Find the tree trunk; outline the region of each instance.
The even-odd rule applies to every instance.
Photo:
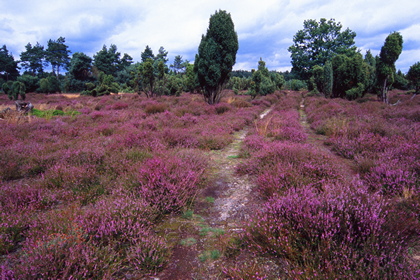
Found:
[[[382,91],[382,95],[381,98],[384,103],[388,104],[387,89],[388,91],[386,84],[387,86],[387,82],[388,78],[389,77],[385,78]]]

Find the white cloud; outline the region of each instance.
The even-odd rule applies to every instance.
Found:
[[[6,44],[17,60],[20,53],[28,42],[46,44],[48,40],[63,36],[73,52],[82,51],[91,56],[101,49],[103,44],[116,44],[120,52],[129,54],[138,60],[146,45],[151,46],[155,54],[161,45],[169,52],[170,57],[180,54],[186,59],[193,60],[202,36],[206,31],[210,15],[220,9],[228,11],[232,16],[239,39],[240,47],[235,68],[255,69],[260,57],[264,59],[270,69],[290,69],[290,55],[286,49],[292,44],[293,35],[303,27],[303,21],[307,19],[333,18],[342,23],[343,28],[349,28],[357,33],[356,45],[364,51],[370,48],[374,54],[379,51],[387,35],[393,31],[400,31],[408,48],[403,53],[397,64],[406,69],[419,57],[417,51],[420,47],[420,7],[416,1],[408,0],[393,1],[373,0],[369,1],[359,0],[352,1],[344,0],[235,0],[228,1],[222,0],[207,1],[203,0],[125,0],[121,1],[101,0],[58,0],[54,1],[40,0],[27,1],[23,0],[0,0],[0,31],[1,45]]]

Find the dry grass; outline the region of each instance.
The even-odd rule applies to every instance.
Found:
[[[66,97],[67,98],[74,99],[72,98],[77,98],[81,95],[78,93],[63,93],[59,95]]]

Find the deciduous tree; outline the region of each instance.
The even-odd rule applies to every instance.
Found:
[[[225,83],[229,80],[229,75],[236,60],[236,55],[239,47],[237,34],[234,29],[234,24],[230,14],[222,10],[218,10],[215,14],[211,16],[206,35],[203,35],[198,49],[198,53],[195,58],[194,70],[197,74],[199,83],[204,93],[204,97],[209,104],[214,104],[219,102],[221,98],[221,93]]]
[[[292,71],[293,72],[303,79],[307,79],[310,77],[312,66],[319,65],[323,66],[327,60],[332,59],[333,56],[337,54],[344,54],[348,55],[355,52],[356,49],[354,40],[356,33],[347,28],[346,30],[341,31],[342,27],[341,23],[337,23],[334,19],[326,20],[325,18],[321,18],[319,22],[312,19],[304,21],[304,29],[298,31],[294,36],[293,40],[294,44],[288,48],[289,52],[291,53]]]

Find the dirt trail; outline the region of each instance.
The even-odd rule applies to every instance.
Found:
[[[343,156],[338,155],[325,145],[327,138],[325,135],[316,134],[314,130],[311,129],[310,125],[307,121],[307,116],[305,110],[305,98],[303,98],[300,104],[299,114],[300,116],[300,121],[301,125],[305,128],[305,131],[308,137],[307,139],[307,143],[311,144],[317,147],[328,154],[332,156],[336,165],[344,179],[349,183],[359,180],[359,176],[355,170],[356,168],[356,163],[352,160],[341,157]]]
[[[208,221],[212,224],[224,226],[227,231],[241,231],[240,225],[245,224],[242,222],[248,220],[250,213],[254,212],[258,203],[250,195],[253,186],[247,175],[243,176],[239,176],[235,174],[236,165],[241,161],[237,158],[239,154],[241,145],[247,134],[247,130],[245,129],[235,133],[235,140],[228,146],[219,152],[215,151],[211,156],[212,161],[216,163],[218,170],[214,173],[216,186],[217,198],[215,199],[213,209],[210,211],[215,214],[209,216]],[[264,118],[273,108],[269,108],[260,114],[260,119]]]
[[[171,261],[166,269],[156,276],[147,278],[156,280],[195,279],[223,279],[219,272],[223,261],[217,257],[217,252],[223,254],[227,240],[243,231],[242,225],[249,219],[250,215],[258,206],[258,201],[250,195],[253,186],[247,176],[239,176],[234,172],[240,161],[238,157],[242,143],[247,134],[248,130],[244,129],[234,134],[234,141],[222,150],[209,152],[209,156],[212,166],[208,176],[209,184],[197,197],[194,209],[182,218],[175,217],[166,223],[164,232],[168,239],[173,234],[176,242]],[[273,108],[269,108],[260,114],[260,118],[264,118]]]
[[[235,133],[233,142],[222,150],[209,152],[212,167],[208,175],[209,182],[197,197],[194,207],[187,217],[175,217],[166,222],[165,234],[170,241],[172,235],[176,243],[170,263],[164,271],[156,276],[147,278],[156,280],[197,279],[224,279],[221,274],[222,260],[215,254],[212,258],[211,253],[217,251],[222,255],[225,246],[223,242],[235,236],[244,231],[242,227],[261,204],[256,196],[251,195],[253,185],[247,175],[241,176],[235,174],[236,166],[242,161],[238,157],[241,145],[247,134],[247,128]],[[305,129],[308,136],[308,143],[318,147],[322,150],[331,155],[342,172],[344,178],[350,182],[358,178],[352,168],[353,163],[335,154],[324,144],[326,137],[315,133],[307,122],[305,110],[305,99],[302,99],[299,111],[301,124]],[[269,108],[260,114],[260,119],[264,119],[273,108]]]

